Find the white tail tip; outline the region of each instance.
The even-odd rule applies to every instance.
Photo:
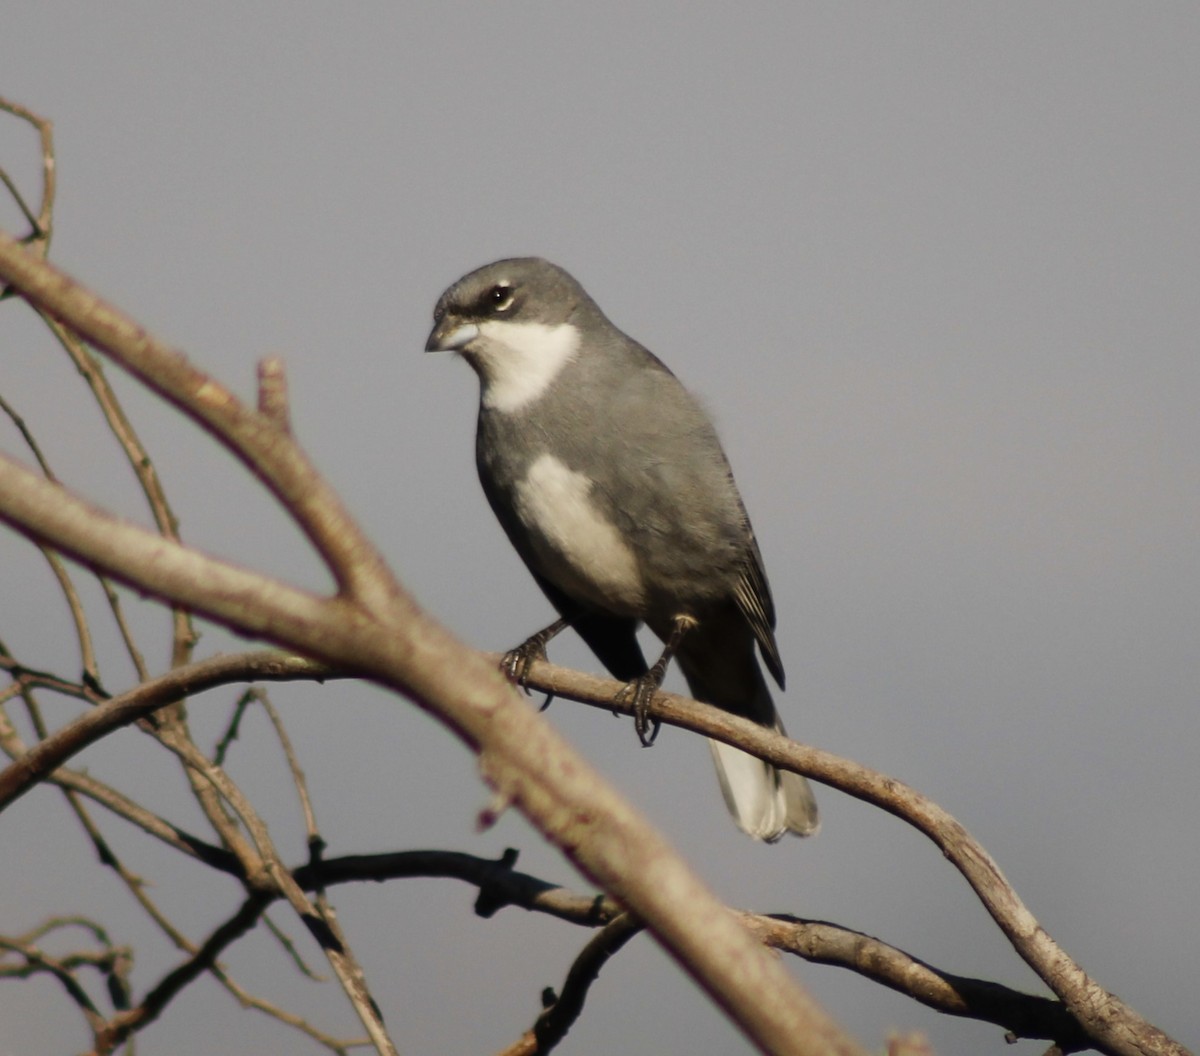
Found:
[[[778,770],[773,766],[732,746],[710,740],[710,746],[722,793],[729,811],[740,828],[753,837],[768,842],[776,842],[787,832],[800,836],[814,835],[820,827],[816,802],[809,784],[803,776]]]

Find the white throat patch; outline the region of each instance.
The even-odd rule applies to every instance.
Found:
[[[479,335],[472,343],[470,353],[481,376],[482,402],[485,407],[505,413],[515,412],[538,398],[577,353],[580,345],[579,329],[568,322],[552,326],[543,323],[489,320],[479,324]]]

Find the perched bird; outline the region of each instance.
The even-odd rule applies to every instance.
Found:
[[[569,625],[579,634],[613,676],[625,682],[643,744],[654,740],[645,709],[675,656],[695,699],[783,731],[754,648],[781,688],[785,677],[774,634],[775,614],[759,548],[713,425],[696,400],[657,357],[615,327],[574,278],[553,264],[536,257],[500,260],[472,272],[448,288],[438,301],[426,350],[460,352],[480,378],[480,401],[476,445],[477,468],[487,499],[513,545],[561,618],[508,654],[505,667],[518,678],[554,635]],[[786,832],[808,835],[818,830],[817,805],[807,782],[722,743],[709,741],[724,798],[737,824],[754,838],[774,842]],[[635,632],[642,621],[666,644],[660,660],[648,669]]]

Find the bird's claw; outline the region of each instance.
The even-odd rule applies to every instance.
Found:
[[[513,683],[529,695],[528,680],[532,664],[536,661],[547,661],[546,644],[567,626],[567,620],[560,618],[552,624],[531,636],[518,646],[504,654],[500,663],[501,672]],[[551,691],[546,697],[539,710],[546,710],[556,695]]]
[[[505,653],[501,660],[500,666],[502,673],[528,696],[530,692],[527,682],[530,668],[534,661],[547,661],[547,654],[544,646],[535,636],[519,646]],[[538,711],[546,711],[555,697],[554,692],[548,692]]]
[[[541,629],[537,634],[531,635],[519,645],[500,658],[500,669],[512,684],[520,686],[529,697],[529,668],[533,666],[535,660],[546,660],[546,643],[566,627],[566,620],[559,616],[551,625]],[[545,712],[554,698],[553,692],[548,692],[545,700],[541,702],[540,712]]]
[[[505,676],[528,695],[529,691],[527,684],[530,668],[534,662],[548,660],[544,643],[535,636],[505,653],[500,662],[500,669]]]
[[[661,727],[661,722],[650,715],[650,705],[662,682],[652,671],[624,685],[613,700],[619,703],[629,703],[632,708],[636,732],[642,745],[648,747],[653,745]]]

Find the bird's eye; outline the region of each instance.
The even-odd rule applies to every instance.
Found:
[[[492,311],[501,312],[508,310],[512,306],[514,299],[514,292],[512,287],[505,282],[494,286],[489,290],[486,296],[486,302]]]

